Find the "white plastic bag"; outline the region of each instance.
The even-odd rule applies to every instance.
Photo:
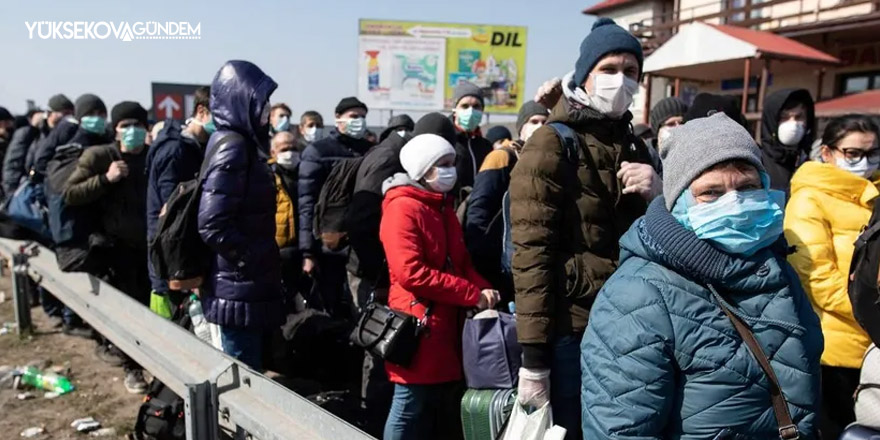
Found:
[[[536,410],[530,414],[527,413],[524,407],[518,403],[515,403],[506,429],[501,440],[549,440],[559,438],[564,438],[566,430],[558,426],[554,427],[552,419],[552,412],[549,403]]]

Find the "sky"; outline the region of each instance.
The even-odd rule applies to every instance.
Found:
[[[151,98],[150,82],[209,84],[219,67],[229,59],[243,59],[256,63],[280,85],[270,100],[290,104],[295,116],[312,108],[330,118],[339,99],[356,94],[359,18],[527,26],[526,97],[531,96],[544,81],[573,69],[580,41],[588,33],[594,19],[580,12],[598,0],[449,0],[435,1],[413,0],[236,0],[194,1],[42,0],[37,3],[20,0],[5,0],[0,17],[0,48],[0,104],[14,113],[25,112],[27,98],[44,108],[50,96],[61,91],[73,100],[82,93],[96,93],[110,107],[123,100],[136,100],[149,109]],[[201,40],[138,40],[130,42],[115,40],[54,40],[30,39],[25,22],[44,21],[185,21],[201,23]],[[381,126],[388,114],[370,113],[368,123]]]

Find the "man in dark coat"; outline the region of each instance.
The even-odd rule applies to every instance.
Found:
[[[332,314],[342,317],[351,317],[351,301],[345,297],[346,264],[348,260],[348,248],[335,251],[324,248],[315,236],[313,229],[316,214],[315,209],[323,186],[335,163],[344,159],[363,156],[373,145],[365,139],[367,106],[356,98],[348,97],[341,100],[335,109],[336,123],[336,130],[327,137],[313,143],[306,148],[301,157],[298,191],[299,230],[298,234],[299,246],[304,258],[303,269],[305,273],[317,278],[324,301],[325,308]],[[314,273],[316,267],[320,268],[320,273]]]
[[[146,221],[146,144],[147,111],[136,102],[124,101],[113,107],[111,116],[116,134],[116,142],[85,149],[68,179],[64,192],[64,201],[68,207],[89,206],[100,218],[103,231],[112,241],[109,263],[111,269],[110,282],[117,288],[144,305],[149,303],[149,280],[147,270]],[[130,393],[141,394],[147,390],[142,368],[126,356],[124,367],[126,371],[124,385]]]
[[[789,196],[791,178],[795,170],[808,156],[815,138],[816,124],[814,113],[814,102],[809,92],[804,89],[782,89],[765,97],[761,127],[761,146],[764,165],[771,181],[771,188],[783,191]]]
[[[484,99],[482,91],[479,87],[469,82],[462,82],[455,88],[453,97],[454,107],[452,118],[458,133],[454,145],[456,152],[456,160],[457,182],[453,194],[456,198],[456,207],[461,202],[459,192],[461,188],[473,186],[475,177],[482,165],[484,159],[493,149],[492,144],[482,136],[479,126],[482,120],[484,105]]]
[[[151,241],[155,235],[161,210],[179,183],[193,179],[198,175],[204,154],[204,148],[214,128],[209,107],[210,101],[210,87],[199,87],[194,94],[194,107],[191,121],[185,128],[175,121],[167,121],[148,151],[147,160],[148,179],[147,184],[147,243]],[[148,261],[153,296],[150,303],[153,311],[169,319],[174,305],[182,300],[178,291],[171,295],[167,281],[159,278]]]
[[[22,179],[33,166],[38,144],[48,137],[49,133],[66,117],[74,115],[74,105],[64,94],[58,94],[51,97],[49,101],[49,111],[45,118],[37,125],[31,125],[21,128],[16,131],[3,159],[2,185],[6,198],[10,197],[18,187]]]
[[[282,324],[280,258],[274,235],[275,231],[276,198],[274,178],[266,162],[267,152],[261,149],[268,144],[270,97],[278,85],[258,67],[250,62],[234,60],[223,65],[215,76],[211,86],[210,110],[217,130],[211,137],[206,150],[209,157],[206,164],[198,216],[198,227],[201,238],[214,253],[211,273],[200,289],[207,321],[219,325],[223,351],[257,370],[261,369],[263,337],[265,331]]]

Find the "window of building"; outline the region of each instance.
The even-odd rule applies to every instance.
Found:
[[[871,72],[861,72],[853,74],[843,75],[841,76],[840,85],[841,94],[850,94],[862,92],[868,90],[880,89],[880,71],[875,71]]]

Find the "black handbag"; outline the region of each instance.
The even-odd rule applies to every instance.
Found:
[[[413,316],[399,311],[392,310],[388,306],[374,302],[370,302],[363,311],[358,323],[351,336],[352,342],[384,360],[405,367],[409,365],[418,348],[419,340],[426,327],[425,325],[430,314],[431,306],[427,307],[424,319],[420,320]]]

